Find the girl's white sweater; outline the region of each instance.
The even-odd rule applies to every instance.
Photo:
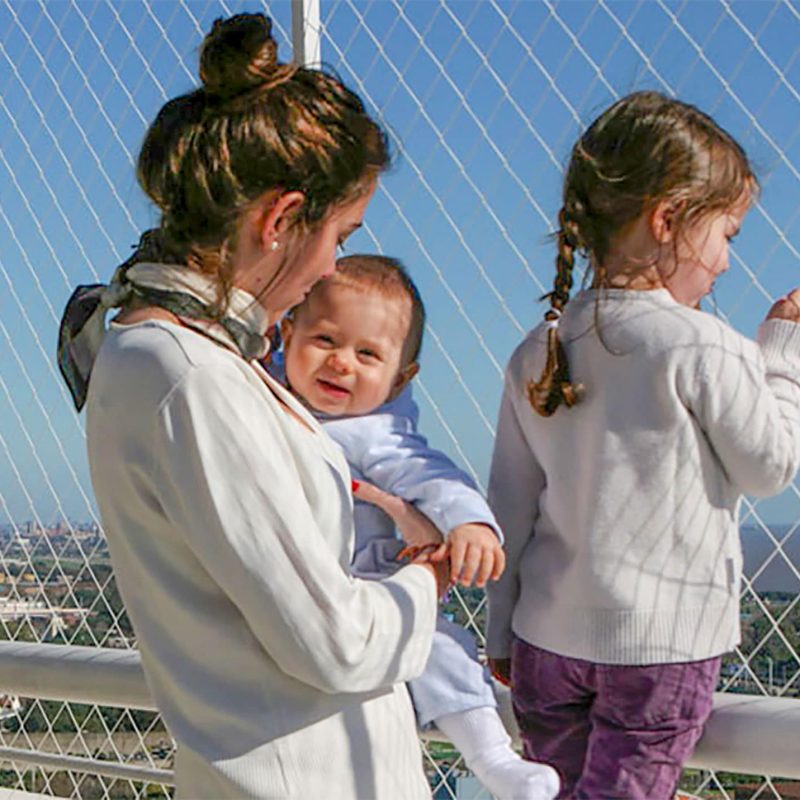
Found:
[[[535,328],[515,351],[508,367],[490,479],[489,500],[507,541],[508,565],[504,576],[489,588],[488,654],[499,658],[508,656],[512,632],[533,645],[559,654],[600,663],[637,665],[698,660],[721,654],[739,643],[739,597],[742,560],[737,514],[741,494],[764,496],[779,492],[790,483],[800,463],[800,324],[772,320],[761,325],[756,345],[715,317],[677,304],[666,291],[589,290],[571,300],[558,326],[575,380],[585,386],[585,400],[570,409],[562,407],[549,419],[534,413],[527,399],[526,382],[540,377],[546,354],[546,326]]]

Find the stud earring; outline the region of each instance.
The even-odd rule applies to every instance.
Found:
[[[273,252],[278,250],[280,246],[279,242],[277,240],[273,240],[270,244],[270,248]]]

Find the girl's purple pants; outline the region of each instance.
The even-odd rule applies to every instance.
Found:
[[[562,798],[646,800],[666,800],[674,796],[683,765],[692,752],[709,715],[720,666],[720,657],[695,662],[642,666],[605,665],[562,656],[538,648],[516,638],[512,650],[512,697],[526,758],[551,764],[562,777]]]

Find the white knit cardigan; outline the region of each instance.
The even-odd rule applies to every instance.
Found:
[[[149,686],[179,747],[176,763],[178,797],[341,798],[428,798],[413,714],[403,681],[420,674],[428,656],[436,615],[435,581],[422,567],[408,566],[383,582],[355,580],[348,573],[353,541],[351,488],[348,468],[338,448],[295,400],[259,368],[202,335],[167,322],[153,321],[111,328],[95,365],[87,406],[87,434],[92,478],[121,593],[134,627]],[[305,425],[285,413],[288,405]]]
[[[800,326],[784,320],[763,323],[756,345],[714,316],[676,304],[667,291],[589,290],[571,299],[558,326],[575,381],[585,386],[585,400],[572,408],[560,407],[550,419],[537,415],[528,403],[526,384],[541,375],[546,353],[546,327],[534,329],[513,354],[508,367],[490,479],[489,501],[507,540],[508,566],[502,579],[489,587],[488,653],[499,658],[508,655],[512,630],[526,642],[562,655],[609,664],[652,664],[704,659],[730,650],[739,640],[739,596],[742,561],[737,514],[741,494],[772,495],[788,485],[800,464]]]

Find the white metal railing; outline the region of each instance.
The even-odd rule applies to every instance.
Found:
[[[26,643],[0,643],[0,689],[20,696],[107,706],[154,710],[155,706],[146,683],[137,651]],[[798,732],[800,728],[800,703],[785,698],[716,693],[711,717],[689,765],[695,768],[800,779],[800,760],[798,756]],[[22,761],[56,769],[92,772],[134,780],[170,784],[174,782],[172,771],[149,769],[94,759],[0,747],[0,761]],[[500,711],[507,727],[518,743],[518,734],[510,703],[510,694],[503,686],[496,686]],[[434,730],[421,734],[426,741],[448,741],[441,732]]]

